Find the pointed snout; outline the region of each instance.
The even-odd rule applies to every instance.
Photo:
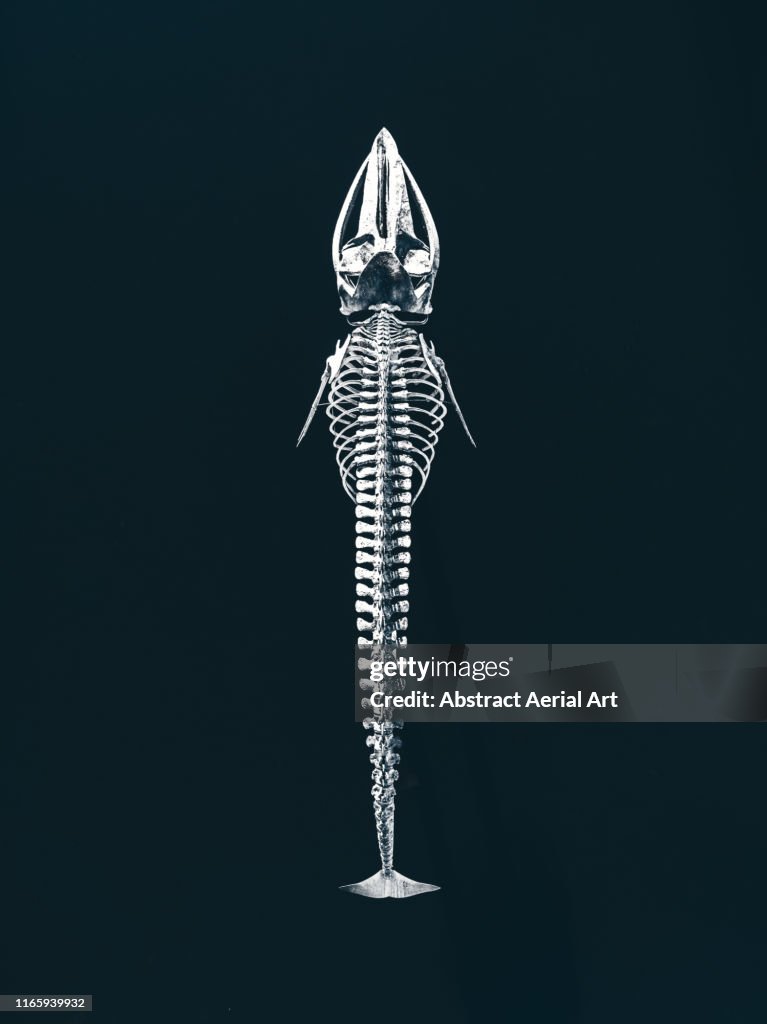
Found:
[[[396,161],[399,157],[399,152],[395,141],[393,137],[386,127],[382,127],[375,137],[371,151],[371,156],[380,153],[392,161]]]

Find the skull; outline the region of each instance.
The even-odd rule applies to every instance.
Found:
[[[339,216],[333,238],[333,260],[342,313],[348,315],[383,307],[406,314],[426,316],[432,311],[430,301],[439,262],[439,240],[432,217],[420,190],[407,166],[401,158],[393,137],[384,127],[375,138],[371,151],[354,179]],[[357,228],[353,235],[351,226],[358,214]]]

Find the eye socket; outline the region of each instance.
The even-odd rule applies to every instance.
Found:
[[[346,284],[351,288],[356,289],[359,279],[361,275],[357,274],[343,273],[342,276]]]
[[[373,245],[375,240],[372,234],[368,233],[354,237],[348,241],[342,246],[342,250],[354,249],[366,245]]]
[[[404,264],[410,254],[421,254],[421,258],[428,257],[429,250],[427,245],[418,238],[405,232],[398,233],[396,244],[396,255]]]
[[[420,275],[410,275],[411,280],[414,290],[420,288],[426,281],[428,277],[428,274],[424,274]]]

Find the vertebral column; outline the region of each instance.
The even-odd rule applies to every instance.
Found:
[[[358,644],[365,647],[404,646],[407,625],[408,595],[412,466],[400,435],[396,407],[403,394],[398,363],[399,343],[412,334],[391,318],[381,314],[352,335],[352,344],[359,347],[362,366],[355,448],[356,515]],[[374,709],[365,724],[372,733],[366,739],[371,752],[374,810],[382,868],[388,874],[393,868],[394,799],[400,741],[395,732],[400,727],[387,712]]]

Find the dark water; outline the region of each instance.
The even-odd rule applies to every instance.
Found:
[[[589,641],[706,642],[762,640],[765,620],[764,445],[765,222],[763,21],[758,5],[688,4],[271,5],[225,2],[6,4],[4,56],[10,116],[5,125],[7,286],[3,412],[9,453],[4,506],[13,513],[2,713],[2,993],[94,993],[95,1021],[163,1022],[299,1020],[319,1011],[342,1021],[513,1020],[527,1023],[763,1020],[765,739],[761,726],[412,726],[405,737],[397,825],[397,867],[444,890],[412,901],[365,902],[335,891],[376,869],[365,748],[351,711],[353,515],[339,483],[323,421],[293,450],[326,358],[342,331],[330,262],[330,235],[345,192],[380,126],[390,128],[426,196],[442,238],[431,330],[479,447],[472,450],[452,417],[414,521],[411,639],[423,642]],[[314,687],[336,696],[312,713]]]

